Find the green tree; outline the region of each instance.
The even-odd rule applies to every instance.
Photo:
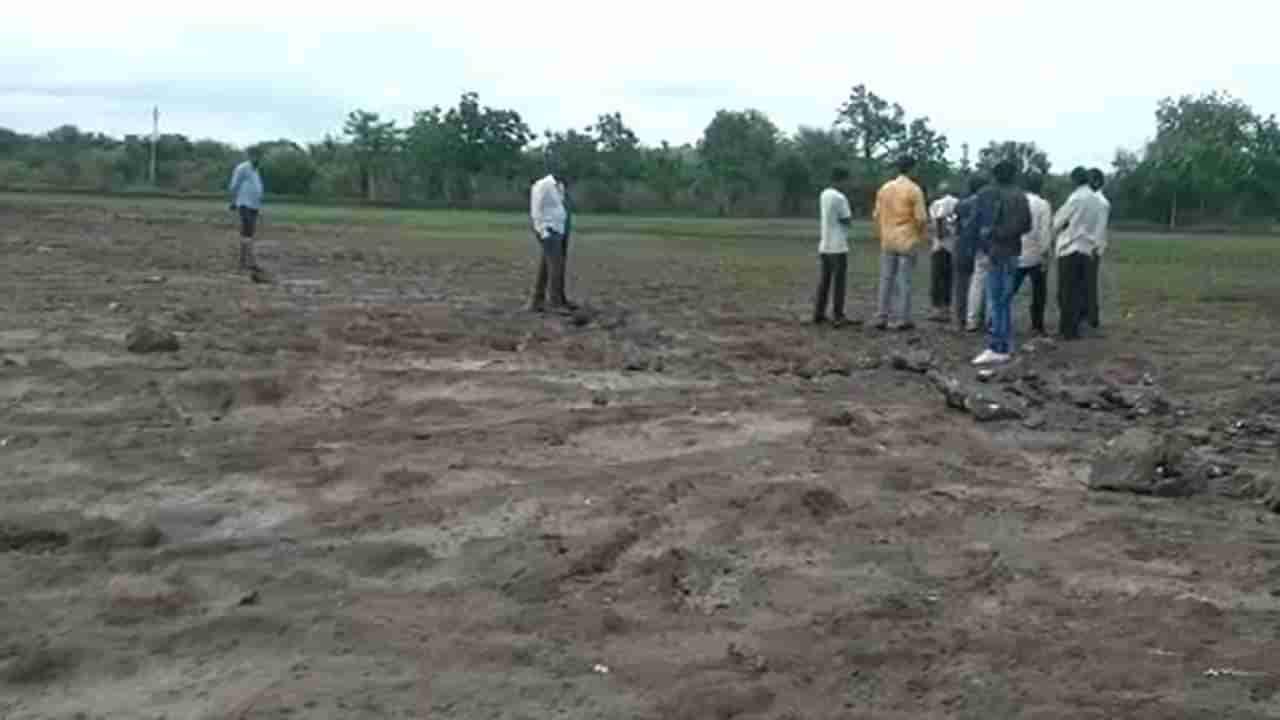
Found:
[[[344,133],[351,138],[351,145],[359,166],[362,195],[369,201],[377,199],[377,178],[385,173],[393,155],[400,147],[401,133],[393,120],[382,121],[377,113],[360,110],[355,110],[350,113],[344,126]]]
[[[949,143],[945,135],[933,129],[927,116],[913,119],[906,130],[898,149],[900,153],[915,158],[917,179],[931,192],[945,179],[952,175],[952,169],[947,157]]]
[[[1042,175],[1049,175],[1051,164],[1047,154],[1033,142],[1013,141],[993,141],[979,151],[977,167],[979,171],[989,173],[996,164],[1005,160],[1011,160],[1017,167],[1019,172],[1035,172]]]
[[[659,148],[643,150],[643,175],[645,183],[651,188],[665,206],[672,207],[676,205],[678,196],[689,189],[693,182],[693,170],[686,158],[687,148],[674,148],[664,141]]]
[[[596,123],[586,129],[587,134],[594,136],[597,146],[599,165],[599,175],[607,194],[606,202],[608,206],[604,209],[621,210],[621,201],[626,182],[640,178],[643,170],[643,160],[638,137],[623,121],[619,112],[599,116]]]
[[[698,151],[717,190],[720,214],[732,214],[747,193],[759,190],[768,178],[779,146],[780,136],[778,129],[768,117],[758,110],[750,109],[742,111],[719,110],[707,127],[698,146]]]
[[[1147,152],[1158,193],[1167,199],[1170,227],[1176,227],[1180,205],[1185,208],[1187,201],[1197,202],[1202,219],[1210,210],[1223,210],[1231,195],[1249,174],[1253,165],[1250,148],[1258,119],[1249,106],[1226,93],[1212,92],[1205,95],[1163,99],[1156,110],[1157,134]]]
[[[280,140],[272,142],[262,143],[257,146],[262,150],[261,172],[264,184],[270,193],[288,195],[306,195],[310,193],[318,172],[315,162],[305,150],[292,141]]]
[[[480,106],[477,93],[469,92],[462,95],[457,106],[446,111],[442,117],[444,147],[442,161],[453,177],[449,188],[457,194],[454,200],[463,205],[470,205],[476,189],[477,178],[482,174],[510,178],[516,175],[522,165],[522,150],[532,138],[531,132],[517,111]]]
[[[889,101],[868,90],[864,84],[853,87],[849,99],[839,108],[836,124],[867,166],[882,162],[887,154],[894,149],[906,129],[905,112],[901,105]]]

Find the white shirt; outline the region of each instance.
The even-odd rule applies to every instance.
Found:
[[[1022,237],[1022,251],[1019,261],[1019,266],[1024,268],[1037,266],[1041,264],[1046,256],[1050,255],[1052,248],[1052,225],[1053,215],[1050,203],[1041,196],[1031,193],[1026,193],[1031,213],[1032,227],[1030,231]]]
[[[263,183],[257,169],[250,161],[246,160],[237,165],[233,172],[229,186],[229,190],[232,200],[232,204],[238,207],[245,207],[255,209],[260,209],[264,188]]]
[[[836,254],[849,252],[848,237],[848,226],[839,220],[851,220],[851,209],[846,196],[834,188],[827,188],[820,194],[820,235],[819,254]]]
[[[931,232],[937,232],[937,224],[954,215],[959,201],[955,196],[947,194],[931,203],[929,207],[929,215],[932,225]],[[949,251],[953,251],[955,238],[954,233],[937,238],[941,245]],[[955,225],[944,224],[944,228],[949,228],[953,231]]]
[[[1111,206],[1109,200],[1101,190],[1095,191],[1097,197],[1103,204],[1104,210],[1097,251],[1100,255],[1104,253],[1108,247],[1109,236],[1108,229]]]
[[[562,188],[553,175],[548,175],[533,184],[530,194],[530,215],[535,232],[541,237],[545,237],[547,231],[553,231],[560,234],[564,234],[567,215]]]
[[[1055,231],[1059,231],[1057,250],[1059,258],[1078,253],[1091,254],[1098,244],[1106,219],[1106,208],[1091,188],[1086,185],[1077,188],[1054,216],[1053,227]]]

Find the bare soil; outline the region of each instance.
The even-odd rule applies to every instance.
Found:
[[[1274,316],[1208,308],[1116,306],[1105,336],[1073,345],[1043,344],[1008,372],[1065,387],[1101,382],[1159,387],[1171,406],[1151,415],[1042,397],[1027,420],[983,424],[951,408],[923,374],[894,368],[893,354],[926,349],[944,372],[976,382],[964,363],[977,349],[975,338],[925,323],[914,333],[816,329],[803,324],[810,259],[736,258],[694,249],[645,249],[646,236],[603,225],[575,240],[575,287],[591,304],[579,317],[536,316],[521,309],[533,256],[518,224],[421,231],[389,225],[263,223],[274,285],[256,285],[233,271],[236,247],[229,223],[205,213],[24,205],[2,199],[0,367],[0,716],[8,718],[622,718],[678,720],[876,718],[1280,718],[1280,518],[1254,502],[1221,498],[1163,499],[1086,490],[1092,454],[1130,425],[1195,434],[1261,474],[1277,464],[1273,445],[1233,446],[1231,422],[1275,409],[1280,387],[1263,381],[1266,350],[1278,339]],[[178,334],[180,351],[130,354],[124,338],[141,321]],[[852,285],[856,309],[865,317],[872,294],[864,272]]]

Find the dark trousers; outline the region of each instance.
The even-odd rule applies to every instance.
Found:
[[[251,269],[256,267],[257,263],[254,251],[254,241],[259,213],[258,209],[241,206],[238,207],[240,240],[239,264],[241,269]]]
[[[1099,278],[1101,267],[1102,257],[1098,255],[1088,255],[1087,276],[1087,296],[1085,312],[1086,319],[1090,326],[1096,329],[1100,327],[1100,307]]]
[[[952,305],[952,287],[954,271],[952,253],[944,248],[931,253],[931,303],[934,309],[949,309]]]
[[[1088,293],[1088,275],[1089,257],[1081,253],[1073,253],[1058,259],[1059,274],[1058,279],[1058,301],[1060,312],[1059,331],[1064,339],[1079,339],[1079,325],[1084,319],[1087,311]]]
[[[829,295],[831,298],[833,317],[838,320],[845,319],[845,308],[848,253],[820,253],[820,274],[815,303],[814,321],[825,318]]]
[[[975,270],[974,258],[970,258],[966,261],[958,256],[953,255],[953,280],[952,284],[953,296],[952,304],[959,329],[965,329],[967,322],[969,293]]]
[[[1030,267],[1019,267],[1015,272],[1011,296],[1016,297],[1026,278],[1030,276],[1032,291],[1031,316],[1031,324],[1034,331],[1042,333],[1045,331],[1045,313],[1047,301],[1047,269],[1043,264]]]
[[[538,238],[542,251],[531,305],[535,308],[542,308],[548,299],[548,290],[550,303],[554,306],[563,306],[568,304],[565,289],[565,279],[567,240],[565,235],[550,230],[545,237]]]

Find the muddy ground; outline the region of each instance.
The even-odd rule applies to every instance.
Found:
[[[660,224],[586,219],[574,249],[574,288],[591,310],[571,319],[522,312],[532,251],[520,218],[405,222],[264,218],[274,285],[255,285],[237,274],[229,219],[209,205],[49,202],[0,196],[0,294],[0,717],[23,718],[825,719],[830,718],[1280,718],[1280,518],[1253,498],[1164,498],[1087,490],[1093,454],[1128,427],[1189,436],[1239,471],[1264,478],[1277,462],[1271,435],[1242,424],[1280,411],[1280,384],[1266,382],[1280,323],[1269,300],[1193,305],[1119,291],[1109,301],[1106,334],[1070,346],[1044,342],[986,386],[965,365],[976,339],[924,323],[913,333],[813,329],[801,323],[813,271],[808,223]],[[925,374],[895,367],[908,352],[971,387],[994,387],[1022,417],[989,423],[952,408]],[[129,353],[125,336],[141,322],[177,334],[178,352]],[[857,313],[869,312],[871,256],[860,253],[850,295]],[[1098,386],[1136,393],[1130,403],[1095,400]],[[1117,263],[1119,282],[1144,271]]]

